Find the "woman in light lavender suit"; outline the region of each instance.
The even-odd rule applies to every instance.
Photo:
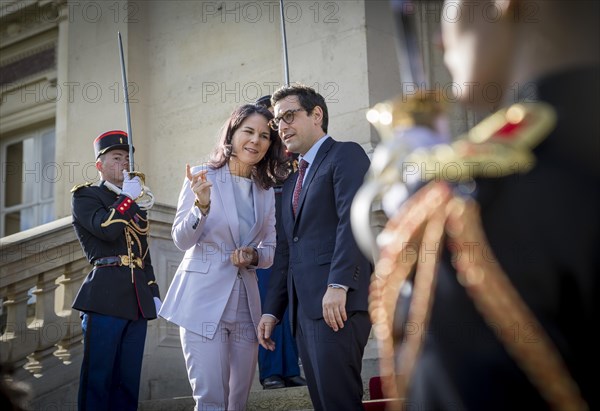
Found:
[[[180,336],[188,374],[197,410],[241,410],[245,409],[257,362],[258,345],[256,331],[261,314],[256,268],[269,268],[272,263],[275,245],[275,204],[273,186],[275,178],[282,178],[284,160],[281,141],[267,124],[274,116],[265,108],[254,105],[244,105],[234,111],[224,125],[219,142],[208,164],[192,168],[186,166],[186,177],[179,198],[172,234],[175,243],[185,254],[166,296],[159,314],[167,320],[180,326]]]

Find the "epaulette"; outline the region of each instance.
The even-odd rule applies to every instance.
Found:
[[[74,193],[81,188],[90,186],[94,183],[90,182],[86,182],[84,183],[77,184],[69,191],[72,193]]]
[[[442,144],[427,148],[419,148],[410,153],[405,160],[405,173],[419,173],[420,180],[425,181],[433,180],[438,181],[442,180],[456,183],[470,180],[476,177],[498,177],[529,171],[535,163],[535,157],[532,150],[549,135],[556,123],[556,114],[552,107],[544,103],[519,103],[503,109],[485,119],[451,144]]]

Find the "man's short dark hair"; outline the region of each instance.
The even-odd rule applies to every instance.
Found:
[[[280,88],[272,95],[271,100],[273,106],[279,101],[289,96],[297,96],[301,107],[306,110],[309,115],[313,110],[316,106],[320,106],[323,112],[322,129],[327,134],[328,124],[328,110],[324,98],[311,87],[301,84],[293,84],[295,85],[284,86]]]

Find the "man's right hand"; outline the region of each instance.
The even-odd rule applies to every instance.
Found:
[[[269,315],[262,315],[257,330],[258,339],[261,346],[268,350],[273,351],[275,350],[275,343],[270,337],[275,326],[277,321],[273,316]]]
[[[122,190],[121,192],[133,200],[136,200],[141,195],[142,191],[142,184],[139,176],[134,176],[132,179],[129,173],[125,170],[123,170],[124,180]]]

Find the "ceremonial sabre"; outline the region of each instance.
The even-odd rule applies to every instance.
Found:
[[[415,0],[389,0],[393,14],[395,24],[397,57],[401,75],[401,81],[415,84],[417,88],[426,88],[426,78],[424,66],[417,33],[417,5]]]
[[[280,8],[281,26],[283,53],[284,75],[285,86],[289,86],[290,83],[289,78],[289,68],[288,59],[287,42],[285,24],[284,7],[283,0],[280,0]]]
[[[128,93],[128,88],[124,56],[121,34],[118,31],[118,40],[120,56],[121,70],[123,86],[124,94],[125,108],[129,150],[129,172],[132,173],[134,172],[134,155],[132,137],[131,121],[130,112]]]
[[[402,139],[397,137],[395,131],[399,117],[410,119],[417,126],[413,110],[423,110],[430,102],[424,101],[418,92],[415,96],[405,96],[389,101],[379,103],[370,110],[367,117],[380,134],[382,142],[375,148],[366,181],[356,194],[351,209],[352,228],[358,245],[366,256],[373,256],[376,261],[379,256],[376,233],[372,228],[371,219],[371,212],[374,202],[380,200],[385,193],[398,183],[404,184],[403,162],[407,152]],[[416,90],[427,88],[427,80],[417,34],[418,4],[417,0],[390,0],[390,5],[394,20],[396,39],[396,50],[400,73],[400,81],[404,84],[412,84]]]

